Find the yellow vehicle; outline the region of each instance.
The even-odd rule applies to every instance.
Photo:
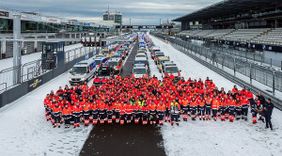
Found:
[[[159,71],[162,72],[163,71],[162,66],[163,63],[165,62],[169,62],[170,60],[169,56],[162,56],[158,57],[158,58],[156,62],[157,66]]]

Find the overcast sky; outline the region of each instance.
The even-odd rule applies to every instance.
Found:
[[[223,0],[0,0],[0,8],[16,10],[23,11],[31,11],[38,12],[42,14],[64,17],[82,19],[96,19],[101,17],[103,12],[107,10],[109,4],[111,10],[117,10],[123,13],[124,19],[123,23],[128,24],[131,17],[132,24],[159,24],[161,19],[164,21],[170,20],[175,18],[192,12]]]

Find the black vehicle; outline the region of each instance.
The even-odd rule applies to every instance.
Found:
[[[108,63],[103,63],[105,64],[102,64],[97,73],[97,76],[100,77],[108,77],[112,76],[113,72],[113,68],[111,66],[110,67]]]

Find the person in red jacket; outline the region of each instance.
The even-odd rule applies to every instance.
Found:
[[[99,113],[99,120],[101,124],[104,124],[107,119],[107,113],[106,115],[107,109],[107,107],[104,100],[102,99],[101,98],[99,105],[98,103]]]
[[[242,109],[242,119],[246,120],[247,121],[248,110],[249,106],[249,101],[248,96],[247,98],[244,94],[241,99]]]
[[[51,108],[50,110],[52,103],[51,98],[49,94],[47,94],[46,98],[44,100],[45,114],[45,116],[47,121],[51,120]]]
[[[74,120],[74,125],[73,123],[74,127],[74,128],[79,127],[80,127],[80,118],[82,114],[82,108],[79,104],[79,102],[76,102],[75,106],[73,108],[73,115],[72,113]]]
[[[212,110],[212,116],[215,121],[217,120],[217,115],[219,108],[220,102],[218,98],[217,97],[213,97],[215,98],[212,100],[212,106],[211,104]]]
[[[91,109],[92,111],[92,124],[95,125],[98,123],[98,119],[99,113],[98,106],[96,102],[97,101],[93,99],[93,101],[92,100],[91,98],[92,103],[93,102],[92,105]]]
[[[119,107],[120,109],[120,114],[119,112],[120,116],[120,125],[124,125],[125,121],[125,117],[126,113],[125,110],[126,106],[123,102]]]
[[[205,107],[206,113],[205,111],[206,117],[205,115],[206,120],[210,120],[211,118],[211,110],[212,98],[207,95],[206,97],[205,95],[205,100],[206,104]]]
[[[132,116],[133,110],[133,106],[131,104],[127,103],[124,107],[125,111],[125,119],[126,123],[131,123],[132,119],[133,119]]]
[[[64,120],[65,126],[65,128],[69,128],[70,126],[70,121],[72,113],[72,111],[71,107],[68,107],[70,106],[66,104],[63,109],[62,112],[62,116]]]
[[[107,113],[106,111],[107,117],[107,122],[108,124],[112,124],[113,122],[113,116],[114,112],[113,111],[113,107],[112,102],[111,104],[108,100],[106,103],[106,107]]]
[[[163,125],[164,115],[166,110],[166,106],[161,102],[157,105],[157,109],[156,107],[157,111],[158,124],[159,123],[161,125]]]
[[[187,121],[188,119],[189,105],[190,102],[185,96],[184,99],[180,100],[181,108],[183,116],[183,121]]]
[[[238,94],[236,97],[237,100],[235,109],[236,111],[236,120],[239,120],[241,118],[242,114],[242,107],[241,98]]]
[[[190,105],[191,117],[193,121],[195,121],[197,116],[196,112],[197,114],[198,100],[195,98],[197,97],[193,97],[191,102]]]
[[[60,127],[61,117],[62,109],[59,105],[57,101],[52,109],[54,120],[54,128],[57,127],[61,128]]]
[[[147,104],[145,104],[142,108],[142,124],[144,125],[148,124],[149,116],[149,107],[148,109]]]
[[[86,100],[83,104],[85,105],[82,105],[83,109],[83,115],[84,125],[87,126],[88,126],[90,122],[91,108],[92,107],[90,101]]]
[[[234,96],[231,96],[229,102],[229,106],[228,110],[229,114],[229,121],[232,122],[234,121],[235,117],[235,112],[237,100],[232,97]]]
[[[199,119],[202,120],[202,119],[205,120],[205,102],[204,98],[199,98],[198,103],[199,101],[199,108],[198,106],[199,110],[198,111]]]

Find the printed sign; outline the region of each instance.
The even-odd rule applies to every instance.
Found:
[[[38,77],[29,81],[28,84],[28,91],[31,91],[37,88],[43,84],[42,76],[41,76],[39,77]]]

